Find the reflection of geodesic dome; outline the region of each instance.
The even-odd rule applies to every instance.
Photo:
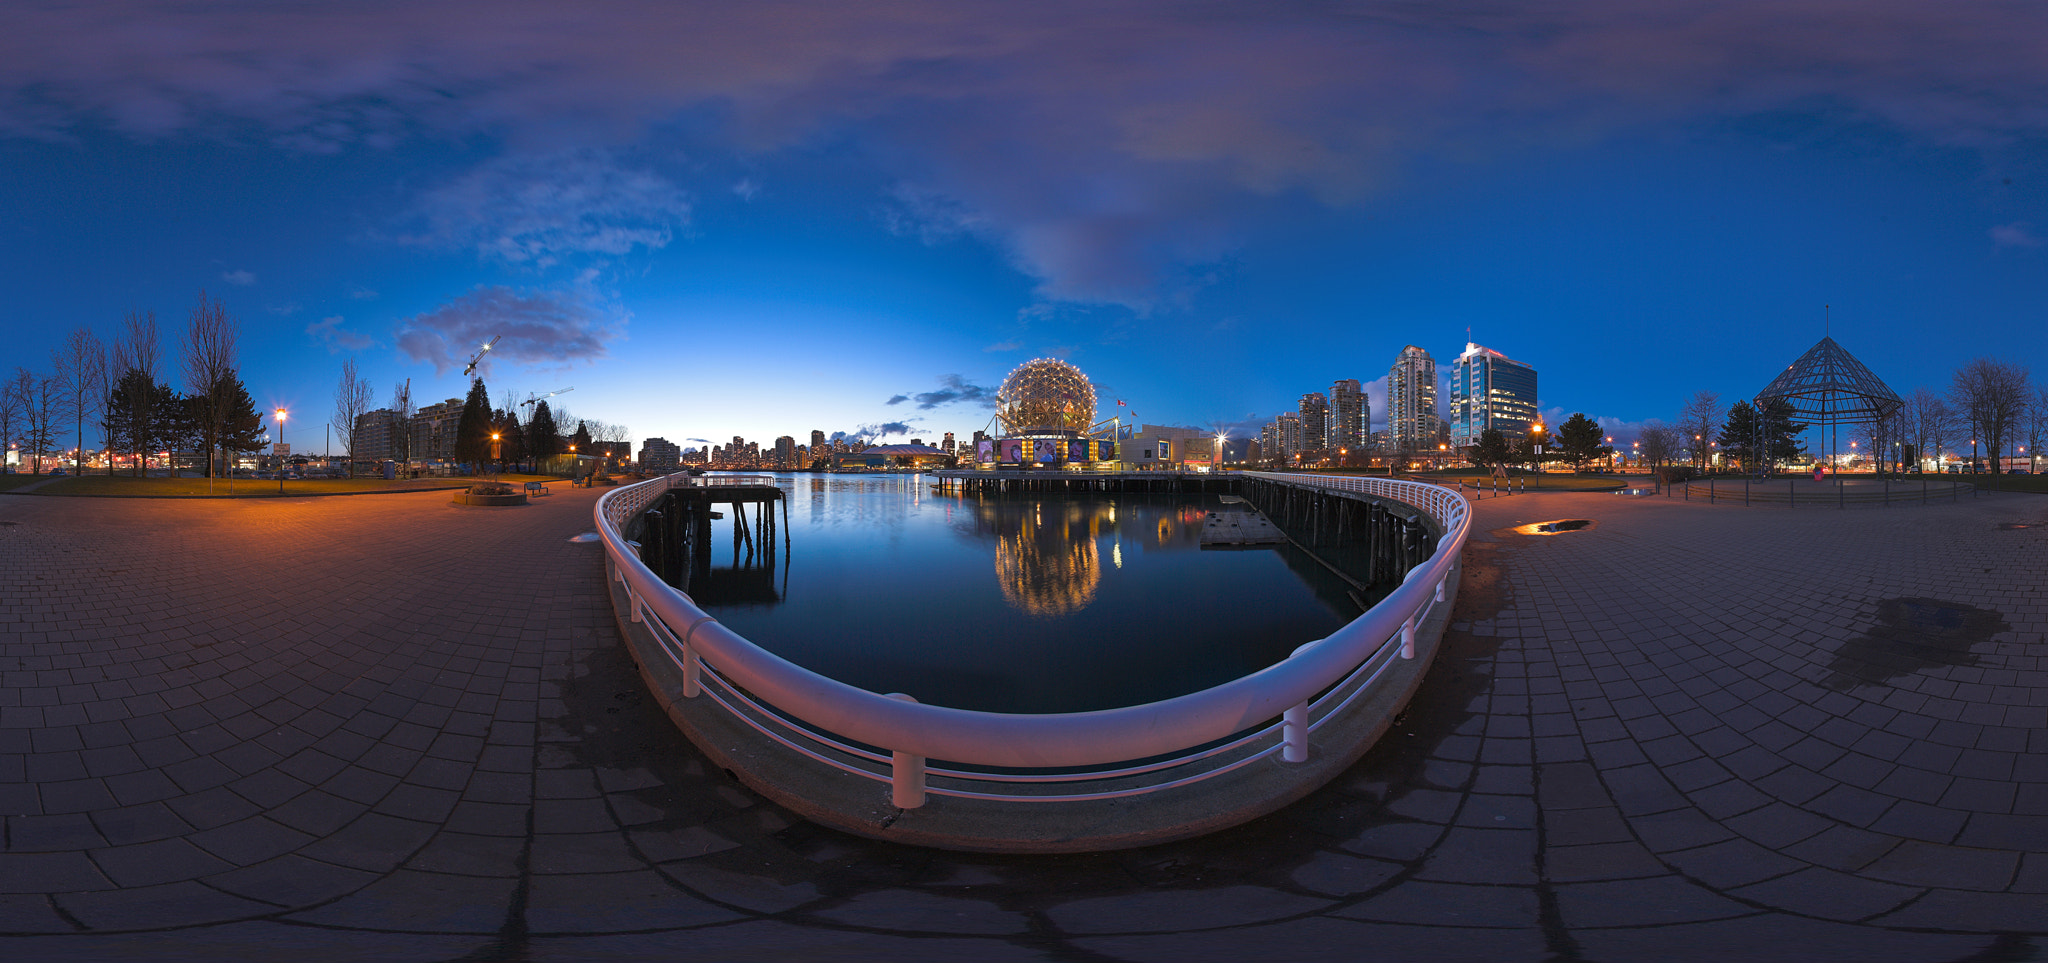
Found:
[[[1093,424],[1096,400],[1095,391],[1086,376],[1072,364],[1052,359],[1038,359],[1022,364],[1007,376],[998,392],[999,417],[1010,432],[1051,431],[1087,431]]]

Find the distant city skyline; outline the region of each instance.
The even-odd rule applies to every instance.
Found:
[[[1356,378],[1373,412],[1361,435],[1387,429],[1389,363],[1408,344],[1447,362],[1470,340],[1542,370],[1542,416],[1584,412],[1622,439],[1650,420],[1674,421],[1695,390],[1747,398],[1828,332],[1904,396],[1981,356],[2048,365],[2048,68],[2032,40],[2048,33],[2048,7],[1787,1],[1543,7],[1441,5],[1192,7],[1182,3],[961,5],[914,0],[877,9],[793,2],[737,6],[632,0],[564,13],[557,3],[505,0],[485,18],[459,6],[108,3],[0,8],[0,268],[10,289],[0,373],[48,370],[51,351],[81,325],[109,338],[129,311],[154,312],[174,383],[177,333],[203,288],[241,322],[240,373],[260,411],[286,407],[294,450],[320,450],[342,361],[355,358],[380,407],[400,382],[425,402],[464,395],[463,364],[487,338],[503,338],[481,365],[495,400],[566,389],[574,412],[690,447],[819,431],[964,438],[988,424],[990,395],[1008,370],[1033,356],[1071,360],[1136,419],[1255,435],[1305,394]]]

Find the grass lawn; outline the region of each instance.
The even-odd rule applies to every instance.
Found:
[[[126,475],[88,475],[61,479],[38,490],[38,494],[90,496],[140,496],[159,497],[204,496],[209,495],[209,481],[201,477],[164,478],[160,477],[136,478]],[[319,494],[411,491],[462,488],[480,479],[455,477],[385,480],[380,477],[360,477],[353,479],[284,480],[283,488],[285,496]],[[279,497],[279,482],[274,479],[237,478],[231,483],[234,497]],[[514,485],[530,480],[562,482],[558,477],[506,473],[501,480]],[[210,493],[216,496],[230,495],[230,482],[223,478],[212,480]]]
[[[49,479],[49,474],[35,474],[21,473],[0,475],[0,491],[6,491]]]
[[[2048,475],[1974,474],[1955,474],[1931,475],[1927,478],[1934,479],[1960,480],[1977,486],[1983,491],[2007,491],[2048,493]],[[1908,480],[1920,477],[1914,475],[1898,476]]]

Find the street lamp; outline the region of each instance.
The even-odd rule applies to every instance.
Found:
[[[1536,468],[1538,472],[1542,471],[1543,436],[1545,432],[1545,427],[1540,420],[1532,424],[1531,431],[1532,449],[1535,456]]]
[[[277,462],[276,468],[279,482],[279,493],[284,494],[284,470],[283,437],[284,424],[287,413],[285,408],[279,406],[275,411],[275,423],[277,431],[277,446],[274,450],[276,454]]]

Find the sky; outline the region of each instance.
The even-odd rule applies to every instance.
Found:
[[[1537,368],[1545,413],[1587,412],[1624,438],[1649,419],[1672,420],[1696,390],[1748,398],[1827,332],[1904,396],[1980,355],[2048,367],[2048,3],[1869,0],[1290,3],[875,0],[866,3],[495,0],[485,3],[107,2],[0,5],[0,340],[0,372],[49,370],[51,351],[76,327],[112,338],[129,312],[154,312],[169,361],[202,290],[239,322],[239,370],[260,408],[285,406],[294,449],[320,449],[343,360],[353,358],[381,404],[404,381],[421,403],[464,395],[463,364],[484,340],[500,338],[482,369],[495,400],[549,393],[570,412],[685,445],[839,431],[906,440],[988,428],[991,396],[1010,369],[1037,356],[1070,360],[1139,421],[1249,431],[1341,377],[1368,383],[1375,427],[1384,427],[1384,377],[1405,344],[1425,347],[1444,369],[1470,339]]]

